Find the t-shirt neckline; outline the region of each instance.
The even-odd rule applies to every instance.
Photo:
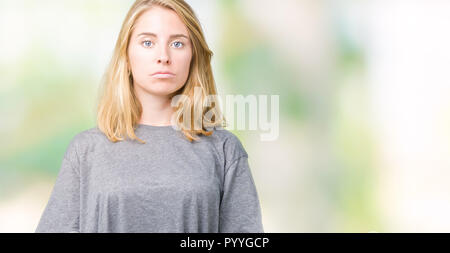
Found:
[[[158,126],[154,125],[140,124],[136,124],[140,127],[154,129],[171,129],[169,128],[175,129],[175,126],[171,125]]]

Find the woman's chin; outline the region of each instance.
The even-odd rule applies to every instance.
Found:
[[[176,83],[164,81],[157,81],[155,82],[147,83],[143,85],[140,85],[140,90],[143,92],[158,96],[170,96],[176,93],[179,89],[183,88],[183,85],[177,85]]]
[[[161,96],[170,96],[174,94],[180,88],[168,87],[152,87],[151,89],[147,89],[148,92],[154,95]]]

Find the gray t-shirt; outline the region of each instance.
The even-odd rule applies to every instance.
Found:
[[[248,155],[238,138],[227,129],[215,129],[211,136],[200,136],[200,141],[189,142],[182,133],[171,126],[154,126],[139,124],[135,132],[138,137],[147,142],[143,144],[134,139],[113,143],[96,127],[78,133],[71,141],[62,160],[61,167],[49,199],[35,232],[40,233],[52,232],[109,233],[252,233],[264,233],[259,199],[248,161]]]

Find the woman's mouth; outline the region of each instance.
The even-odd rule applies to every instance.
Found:
[[[176,75],[170,72],[157,72],[151,75],[151,76],[155,78],[162,79],[172,78]]]

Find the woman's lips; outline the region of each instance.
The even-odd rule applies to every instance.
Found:
[[[170,73],[155,73],[157,74],[153,74],[152,77],[160,79],[164,79],[171,78],[175,77],[175,75]]]

